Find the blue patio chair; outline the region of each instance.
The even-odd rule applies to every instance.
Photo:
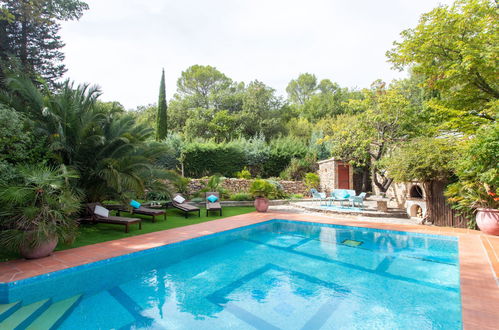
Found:
[[[358,207],[362,209],[364,208],[364,204],[363,203],[366,196],[366,194],[364,191],[357,196],[352,196],[351,198],[352,206],[355,207],[357,206]]]
[[[313,187],[310,191],[312,195],[313,200],[316,201],[314,200],[318,201],[320,206],[324,203],[322,202],[326,202],[326,206],[327,204],[327,197],[325,193],[321,193],[319,192],[314,188]]]

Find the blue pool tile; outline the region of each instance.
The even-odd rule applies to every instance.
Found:
[[[90,329],[188,328],[193,329],[277,329],[350,328],[354,325],[361,328],[443,328],[461,328],[461,307],[459,285],[459,264],[457,238],[354,227],[283,220],[278,219],[114,258],[0,286],[0,298],[5,301],[22,300],[23,304],[44,299],[60,300],[82,293],[82,300],[61,325],[61,329],[81,329],[82,325]],[[363,241],[361,246],[349,246],[342,244],[345,239]]]

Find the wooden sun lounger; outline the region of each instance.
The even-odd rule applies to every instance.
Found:
[[[218,192],[207,192],[205,193],[206,211],[206,215],[207,217],[210,211],[218,211],[220,212],[220,216],[222,216],[222,207],[220,203],[220,197]],[[217,201],[213,203],[207,200],[206,197],[207,199],[210,195],[213,195],[219,198],[218,199]]]
[[[125,232],[128,233],[130,224],[139,223],[139,229],[142,229],[141,222],[141,218],[130,218],[126,217],[114,216],[103,217],[95,214],[94,212],[95,206],[99,205],[102,206],[100,203],[91,203],[87,205],[87,211],[90,216],[90,222],[99,223],[105,223],[121,225],[125,226]]]
[[[196,206],[190,204],[186,202],[180,203],[178,203],[173,200],[172,200],[171,204],[173,207],[178,209],[184,212],[185,218],[187,218],[190,212],[198,212],[198,217],[200,217],[200,208]]]
[[[134,214],[140,214],[145,215],[152,216],[153,223],[154,222],[156,222],[156,216],[162,215],[164,216],[164,220],[166,220],[166,212],[165,210],[157,209],[145,208],[147,207],[140,206],[138,209],[134,208],[133,207],[131,213]]]

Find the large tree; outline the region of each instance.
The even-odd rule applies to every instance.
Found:
[[[332,156],[351,162],[355,165],[365,169],[370,168],[372,180],[380,192],[386,192],[393,180],[386,172],[383,167],[378,166],[378,162],[392,149],[395,144],[420,134],[419,126],[423,124],[418,121],[417,113],[405,96],[398,90],[394,88],[386,88],[382,81],[376,81],[369,90],[363,90],[364,97],[360,100],[351,99],[348,104],[349,112],[354,113],[337,117],[332,122],[326,139],[332,143]]]
[[[318,88],[317,79],[315,75],[308,73],[304,73],[299,75],[297,79],[294,79],[290,81],[286,88],[286,91],[290,100],[294,103],[299,104],[303,104],[316,92]]]
[[[383,166],[397,182],[408,182],[414,180],[421,182],[425,191],[426,201],[428,205],[426,216],[426,220],[433,222],[431,211],[431,203],[433,199],[433,191],[432,187],[435,183],[440,182],[446,183],[453,174],[453,161],[460,156],[459,149],[459,141],[452,137],[419,137],[400,144],[386,157],[380,162],[380,166]]]
[[[88,6],[85,2],[77,0],[0,0],[0,4],[2,12],[0,16],[0,58],[6,66],[20,65],[22,70],[30,76],[35,81],[41,78],[53,86],[57,79],[61,78],[66,69],[63,63],[64,55],[61,50],[64,45],[59,35],[60,26],[59,21],[65,21],[79,19]]]
[[[387,55],[396,68],[411,67],[414,72],[421,75],[425,78],[424,84],[426,88],[437,92],[434,98],[426,102],[440,119],[446,129],[454,129],[466,132],[473,132],[481,124],[496,120],[499,106],[498,60],[499,26],[498,1],[486,0],[458,0],[451,6],[440,6],[421,16],[419,24],[415,28],[402,31],[402,40],[395,43],[395,48],[388,52]]]
[[[181,73],[181,77],[177,81],[177,98],[189,98],[191,104],[193,108],[198,107],[208,108],[212,107],[217,94],[225,90],[231,86],[232,80],[214,67],[210,66],[194,65]]]
[[[157,119],[156,136],[156,140],[162,140],[167,137],[168,132],[167,105],[166,101],[165,78],[164,70],[163,68],[160,85],[159,96],[157,111]]]

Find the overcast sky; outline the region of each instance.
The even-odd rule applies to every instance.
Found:
[[[384,54],[398,38],[401,31],[416,25],[420,15],[441,4],[450,4],[450,0],[213,0],[86,0],[90,7],[80,21],[64,23],[61,34],[66,45],[64,49],[68,71],[67,76],[78,82],[86,82],[99,85],[104,93],[102,99],[106,101],[119,101],[128,108],[157,102],[161,68],[165,67],[167,96],[171,97],[175,93],[177,79],[182,71],[193,64],[212,65],[234,80],[248,82],[257,79],[276,89],[280,95],[285,95],[285,88],[290,80],[305,72],[314,73],[319,79],[328,78],[344,87],[367,87],[378,78],[388,81],[405,75],[391,69]]]

